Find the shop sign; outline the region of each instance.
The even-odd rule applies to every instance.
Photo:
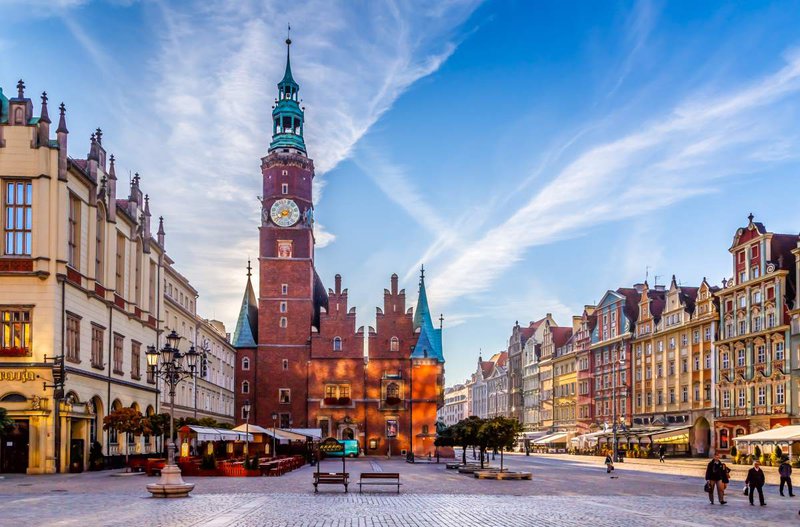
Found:
[[[689,433],[683,433],[666,437],[654,439],[653,442],[659,444],[688,444],[689,440]]]
[[[36,380],[36,374],[32,371],[25,369],[20,370],[0,370],[0,381],[7,381],[11,382],[15,381],[23,383]]]

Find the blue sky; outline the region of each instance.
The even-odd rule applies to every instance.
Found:
[[[118,157],[118,172],[139,171],[156,215],[165,215],[168,251],[201,293],[200,312],[233,325],[244,285],[246,259],[257,255],[259,163],[269,144],[269,112],[284,65],[285,23],[293,23],[293,70],[307,109],[306,143],[317,167],[318,270],[328,287],[340,272],[362,325],[374,325],[374,312],[394,271],[415,298],[419,264],[425,262],[432,311],[444,313],[448,384],[460,381],[473,370],[480,348],[486,356],[504,347],[515,319],[525,323],[551,312],[562,325],[609,289],[656,277],[664,284],[674,273],[683,284],[696,285],[705,275],[713,285],[731,274],[727,247],[750,211],[772,231],[800,232],[799,191],[800,3],[447,1],[432,2],[117,2],[0,0],[11,21],[0,35],[0,85],[10,93],[21,76],[31,91],[67,103],[71,156],[85,156],[91,131],[102,126],[105,146]]]

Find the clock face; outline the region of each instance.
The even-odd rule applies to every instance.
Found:
[[[282,227],[289,227],[297,223],[300,217],[300,211],[296,203],[290,199],[280,199],[274,202],[270,210],[270,217],[275,224]]]

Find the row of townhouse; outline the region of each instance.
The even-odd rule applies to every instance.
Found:
[[[696,286],[684,286],[673,276],[669,286],[641,284],[606,291],[597,305],[588,305],[567,326],[560,326],[549,315],[526,326],[514,325],[502,366],[481,362],[470,380],[470,414],[490,416],[499,412],[488,404],[493,400],[508,400],[504,414],[521,420],[529,444],[550,449],[593,446],[609,440],[615,429],[623,448],[665,446],[670,454],[707,456],[714,451],[729,453],[735,437],[800,422],[800,290],[800,236],[770,232],[750,214],[747,224],[736,231],[729,251],[732,258],[732,275],[718,286],[711,286],[705,278]],[[508,380],[503,384],[489,382],[504,367]],[[501,386],[502,394],[492,394],[491,386]]]
[[[146,453],[156,447],[153,437],[118,437],[116,432],[103,430],[103,417],[118,407],[132,407],[146,414],[169,412],[159,380],[148,374],[145,357],[147,346],[163,347],[165,331],[176,330],[183,338],[180,348],[185,352],[191,343],[206,351],[205,375],[192,383],[182,382],[174,413],[233,422],[233,376],[235,353],[221,322],[206,320],[196,314],[197,293],[177,271],[165,251],[164,219],[159,218],[156,235],[152,234],[150,200],[143,192],[139,175],[132,177],[127,197],[119,190],[113,155],[107,155],[102,129],[91,134],[88,155],[80,158],[69,156],[65,105],[60,105],[55,140],[51,135],[47,95],[42,93],[41,111],[37,117],[22,80],[18,83],[16,97],[7,98],[0,89],[0,202],[3,232],[0,247],[0,402],[16,425],[0,444],[0,472],[46,473],[85,470],[91,444],[99,442],[106,457],[129,452]],[[64,388],[55,389],[61,370],[56,363],[64,363]]]

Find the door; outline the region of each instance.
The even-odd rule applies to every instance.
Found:
[[[15,425],[10,433],[0,438],[0,472],[7,473],[27,473],[29,454],[29,422],[26,420],[15,420]]]

